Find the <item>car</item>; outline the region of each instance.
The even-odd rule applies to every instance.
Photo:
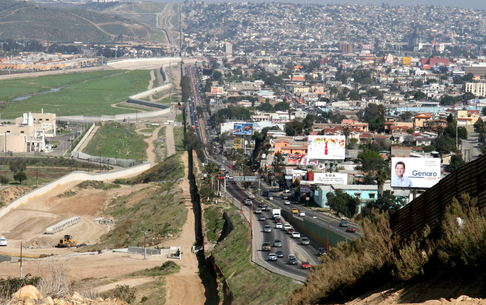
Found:
[[[258,209],[253,212],[256,214],[261,214],[262,212],[262,210],[260,209]]]
[[[7,240],[4,236],[0,236],[0,246],[7,246]]]
[[[258,207],[264,209],[262,208],[266,205],[264,203],[260,203],[258,206]]]
[[[268,205],[264,205],[263,204],[262,211],[270,211],[270,209]]]
[[[273,200],[273,196],[268,196],[268,200]]]
[[[292,234],[292,238],[300,238],[301,237],[299,232],[295,232],[295,230]]]
[[[308,262],[302,262],[301,264],[301,268],[304,269],[310,269],[311,267],[310,263]]]
[[[275,229],[282,229],[283,227],[282,223],[276,223],[275,225]]]
[[[325,248],[321,247],[319,249],[318,247],[317,255],[319,256],[323,255],[327,253]]]
[[[303,211],[302,210],[299,214],[300,217],[305,217],[305,212]]]
[[[255,199],[255,195],[254,194],[250,194],[249,197],[251,199]]]
[[[288,257],[288,264],[295,265],[299,264],[298,263],[298,262],[295,255],[293,254],[289,254]]]
[[[271,249],[271,244],[268,242],[264,242],[262,245],[262,251],[270,251]]]
[[[356,229],[354,228],[350,228],[349,226],[346,230],[346,232],[355,233],[356,233]]]
[[[279,239],[275,239],[273,246],[274,247],[282,247],[282,241]]]
[[[284,202],[285,205],[290,205],[290,201],[287,200],[285,201]]]
[[[275,221],[275,223],[282,223],[280,218],[276,218]]]
[[[260,215],[258,219],[260,221],[265,221],[266,219],[265,215]]]
[[[265,233],[271,233],[272,231],[272,229],[270,225],[265,225],[264,230]]]
[[[284,224],[283,228],[286,230],[290,229],[293,227],[289,224]]]
[[[341,221],[339,225],[341,227],[348,227],[348,223],[345,221]]]
[[[301,240],[301,244],[304,245],[309,245],[310,243],[310,239],[307,237],[302,237]]]
[[[293,208],[291,211],[292,214],[298,214],[298,209],[297,208]]]
[[[267,259],[269,261],[277,261],[277,255],[274,253],[269,253]]]
[[[263,196],[268,196],[268,192],[266,191],[264,191],[263,194]]]
[[[278,258],[283,258],[284,256],[284,254],[282,250],[278,250],[277,252],[276,250],[276,254]]]
[[[252,200],[250,199],[245,199],[244,203],[246,204],[244,205],[251,205],[252,204]]]
[[[287,231],[287,233],[291,234],[295,232],[296,231],[292,228],[289,228]]]

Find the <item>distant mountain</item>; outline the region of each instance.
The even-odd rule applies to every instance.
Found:
[[[104,43],[116,41],[160,41],[161,36],[158,30],[147,25],[122,17],[99,13],[90,10],[75,8],[44,7],[30,2],[20,2],[4,0],[0,0],[0,40],[9,38],[16,39],[28,39],[45,40],[53,42],[71,42],[78,41],[96,43]]]

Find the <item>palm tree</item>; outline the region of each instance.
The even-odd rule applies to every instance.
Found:
[[[212,192],[213,188],[213,180],[214,176],[218,174],[220,170],[216,164],[211,162],[210,162],[204,167],[204,171],[209,175],[210,179],[209,186],[210,184],[210,189]]]
[[[388,179],[389,179],[389,174],[387,170],[383,169],[380,169],[377,171],[376,178],[378,185],[378,195],[380,198],[383,194],[383,190],[385,181]]]
[[[345,136],[345,154],[347,153],[348,139],[348,138],[350,134],[350,128],[348,127],[344,127],[343,132]]]

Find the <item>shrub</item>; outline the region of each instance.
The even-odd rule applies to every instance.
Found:
[[[117,285],[113,293],[113,296],[130,304],[134,301],[135,301],[135,294],[137,289],[136,288],[132,288],[130,289],[129,285]]]
[[[5,279],[0,278],[0,303],[4,299],[10,299],[14,293],[24,286],[28,285],[32,285],[38,287],[40,281],[40,277],[34,276],[27,274],[23,278],[13,277],[9,277]]]

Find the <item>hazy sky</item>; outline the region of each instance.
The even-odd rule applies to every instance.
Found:
[[[329,4],[333,3],[338,4],[362,4],[381,5],[383,2],[392,5],[423,5],[446,6],[462,7],[480,9],[486,10],[486,0],[307,0],[308,3]],[[284,1],[262,0],[254,0],[251,2],[283,2],[302,3],[306,3],[306,0],[288,0]],[[248,0],[198,0],[196,1],[215,2],[248,2]],[[182,2],[182,0],[169,0],[165,1],[161,0],[154,0],[160,2]]]

